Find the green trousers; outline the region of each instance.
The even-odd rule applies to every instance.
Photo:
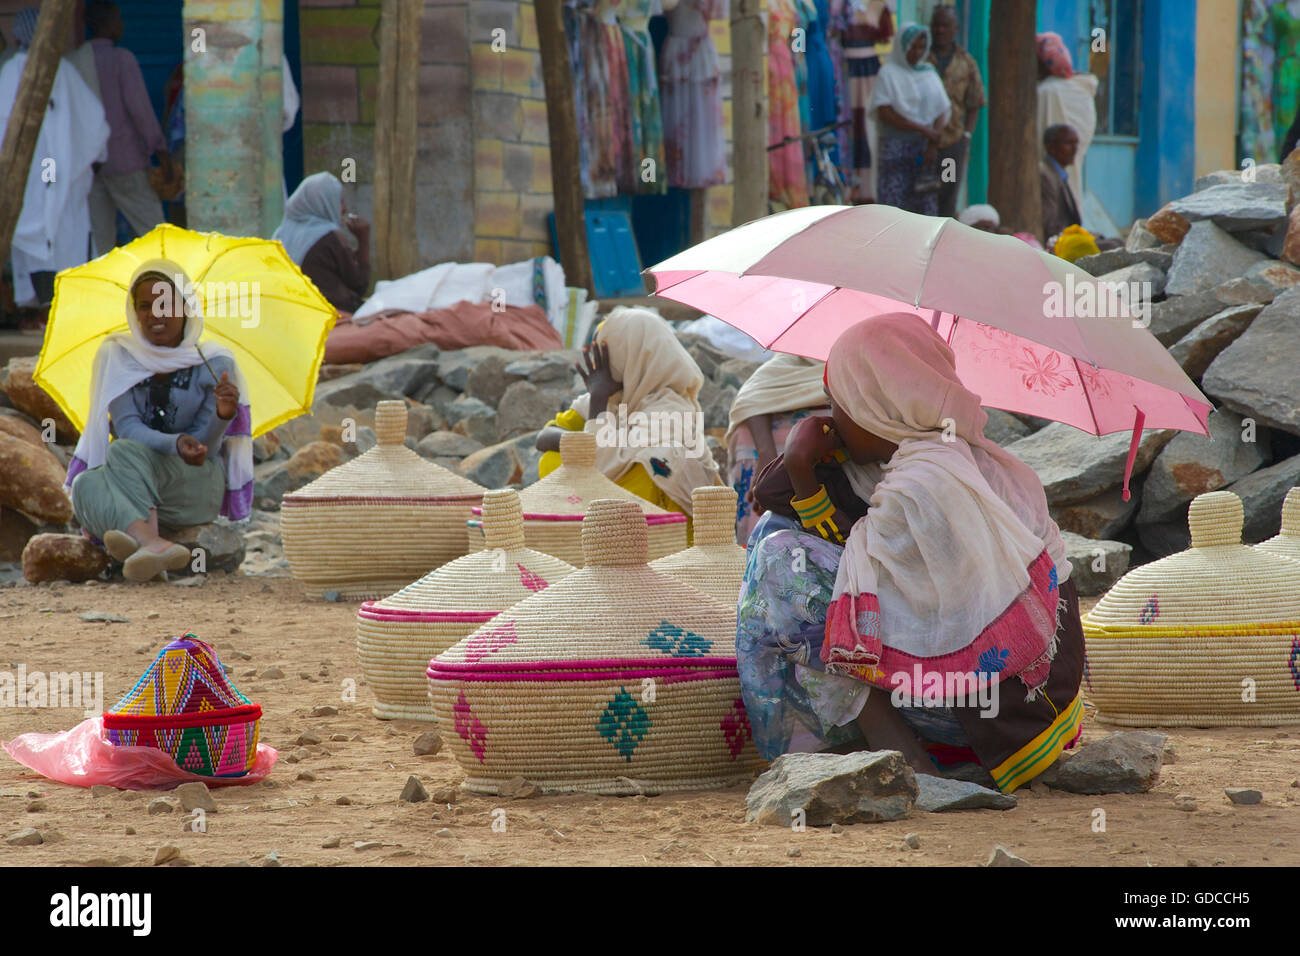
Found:
[[[224,476],[219,460],[210,457],[201,467],[189,466],[176,455],[162,454],[137,441],[120,439],[110,442],[104,464],[84,472],[74,479],[72,493],[74,513],[81,526],[98,539],[111,529],[123,531],[135,520],[147,521],[150,509],[156,509],[159,526],[175,528],[210,523],[219,515],[225,488]]]

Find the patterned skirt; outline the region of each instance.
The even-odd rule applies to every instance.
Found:
[[[926,141],[918,135],[896,135],[882,125],[879,129],[878,156],[877,202],[925,215],[936,216],[938,212],[938,192],[917,195],[914,188],[916,181],[925,168],[921,164]]]

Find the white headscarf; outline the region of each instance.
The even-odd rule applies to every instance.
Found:
[[[991,221],[995,226],[1000,225],[1000,216],[996,208],[989,204],[976,204],[969,206],[959,214],[958,221],[966,225],[975,226],[978,222]]]
[[[888,688],[890,674],[911,672],[913,662],[921,661],[923,670],[990,674],[994,682],[1018,675],[1033,694],[1045,680],[1055,648],[1059,586],[1071,573],[1059,531],[1050,516],[1041,482],[1029,466],[982,435],[987,418],[977,397],[958,381],[952,349],[922,320],[912,314],[892,313],[867,319],[843,333],[831,350],[827,381],[836,403],[863,429],[898,446],[870,497],[868,513],[852,527],[838,572],[822,655],[829,671],[857,676]]]
[[[765,362],[747,379],[738,392],[730,411],[729,427],[723,441],[727,441],[743,422],[756,415],[771,414],[825,406],[827,402],[823,382],[825,363],[793,355],[780,353]]]
[[[939,75],[926,60],[930,47],[929,31],[924,27],[912,24],[907,26],[894,41],[889,56],[877,75],[867,107],[869,115],[874,116],[880,106],[887,105],[907,120],[930,127],[941,117],[946,117],[951,111],[951,103]],[[907,49],[918,35],[924,35],[927,44],[920,60],[914,67],[906,58]]]
[[[304,178],[298,187],[285,203],[283,220],[271,237],[282,243],[291,259],[299,266],[310,250],[320,239],[342,227],[342,182],[331,172],[320,172]]]
[[[234,368],[234,382],[240,393],[239,407],[222,441],[221,455],[226,484],[221,514],[234,521],[246,520],[251,511],[253,476],[251,421],[247,385],[231,351],[212,342],[204,343],[201,355],[198,345],[205,324],[190,280],[176,263],[163,259],[146,261],[136,269],[127,287],[126,316],[129,333],[108,336],[97,351],[92,374],[90,410],[70,464],[64,487],[70,488],[78,473],[104,464],[110,437],[109,405],[118,397],[154,374],[167,374],[204,363],[204,358],[226,357]],[[156,346],[143,335],[134,306],[133,289],[141,276],[154,271],[170,278],[182,297],[186,319],[181,343],[175,347]]]

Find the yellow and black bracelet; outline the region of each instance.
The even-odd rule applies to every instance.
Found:
[[[804,499],[792,498],[790,503],[798,515],[803,526],[807,529],[816,531],[826,540],[842,544],[844,540],[843,535],[834,520],[835,508],[828,496],[823,484],[814,495]]]

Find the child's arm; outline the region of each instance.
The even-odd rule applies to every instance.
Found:
[[[808,417],[794,426],[787,438],[784,463],[795,493],[791,503],[805,528],[836,544],[843,544],[850,531],[852,519],[834,506],[815,474],[815,465],[822,461],[834,459],[836,451],[842,453],[842,442],[834,429],[833,420],[826,416]]]

